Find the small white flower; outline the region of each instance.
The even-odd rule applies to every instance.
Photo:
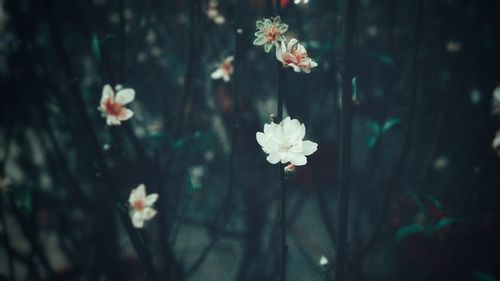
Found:
[[[115,93],[109,84],[108,84],[103,87],[102,95],[100,103],[98,110],[102,112],[102,116],[106,118],[107,125],[120,125],[122,120],[123,121],[130,119],[133,115],[133,111],[124,107],[124,105],[129,103],[133,101],[135,97],[135,91],[129,88],[121,89],[117,92],[115,98]]]
[[[310,155],[317,150],[317,143],[307,140],[303,140],[305,133],[305,126],[296,119],[291,119],[287,117],[278,124],[273,122],[264,125],[264,132],[257,132],[256,135],[257,142],[261,145],[264,152],[268,154],[267,161],[273,164],[280,162],[284,164],[289,162],[297,166],[305,165],[307,162],[306,156]]]
[[[500,115],[500,86],[498,86],[494,89],[493,94],[493,103],[492,101],[493,109],[493,114],[496,115]]]
[[[254,45],[259,46],[263,45],[266,53],[267,53],[271,50],[273,46],[279,47],[279,42],[286,40],[284,34],[288,29],[288,24],[282,23],[279,16],[268,19],[258,20],[256,23],[257,32],[255,34],[256,38],[253,43]]]
[[[211,73],[211,78],[214,79],[220,79],[222,78],[225,82],[229,82],[230,81],[230,77],[234,71],[234,66],[233,68],[232,62],[235,58],[233,56],[229,56],[224,59],[224,60],[218,67],[215,71]]]
[[[500,130],[498,130],[494,139],[493,138],[492,147],[497,153],[499,157],[500,155]]]
[[[152,206],[158,198],[158,194],[154,193],[146,196],[145,184],[140,184],[137,188],[132,190],[129,198],[130,210],[131,210],[130,214],[133,226],[137,228],[141,228],[144,226],[144,222],[150,220],[155,216],[157,212]]]
[[[276,58],[286,67],[291,66],[295,72],[302,72],[309,73],[311,69],[317,66],[318,64],[310,58],[308,56],[306,49],[300,44],[299,44],[297,39],[291,39],[285,47],[285,42],[281,42],[281,47],[276,48]]]
[[[328,265],[329,261],[326,256],[322,255],[320,258],[319,262],[320,266],[324,266]]]

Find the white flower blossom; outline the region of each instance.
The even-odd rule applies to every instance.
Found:
[[[256,24],[257,31],[255,34],[256,38],[253,43],[254,45],[261,46],[263,45],[266,53],[267,53],[271,50],[273,46],[279,47],[279,42],[286,40],[284,34],[288,29],[288,24],[282,23],[279,16],[266,19],[257,21]]]
[[[218,67],[215,71],[211,73],[211,78],[214,79],[220,79],[222,78],[225,82],[229,82],[230,81],[230,77],[234,71],[234,66],[233,68],[232,62],[235,58],[233,56],[229,56],[224,59],[224,60]]]
[[[208,4],[208,7],[206,11],[207,17],[215,23],[219,25],[223,24],[225,23],[225,19],[223,15],[219,12],[218,7],[219,4],[217,0],[210,0]]]
[[[130,210],[131,210],[130,214],[133,226],[137,228],[141,228],[144,226],[144,222],[150,220],[155,216],[157,212],[152,206],[158,198],[158,194],[154,193],[146,195],[145,184],[140,184],[137,188],[132,190],[129,198]]]
[[[133,101],[135,97],[135,90],[128,88],[122,88],[116,87],[119,89],[116,94],[108,83],[103,88],[101,100],[98,109],[106,119],[107,125],[120,125],[122,120],[123,121],[130,119],[133,115],[133,111],[124,107],[124,105],[129,103]]]
[[[286,46],[284,42],[281,42],[281,47],[276,49],[276,58],[286,67],[291,66],[295,72],[301,72],[309,73],[312,68],[316,67],[318,64],[310,58],[308,56],[306,49],[300,44],[299,44],[297,39],[291,39]]]
[[[278,124],[273,122],[264,125],[264,132],[257,132],[256,135],[257,142],[261,145],[264,152],[268,154],[267,161],[273,164],[280,162],[284,164],[289,162],[297,166],[305,165],[307,162],[306,156],[310,155],[317,150],[317,143],[307,140],[303,140],[305,133],[305,126],[296,119],[291,119],[287,117]]]

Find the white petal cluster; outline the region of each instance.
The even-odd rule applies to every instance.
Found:
[[[156,202],[158,198],[158,194],[154,193],[146,196],[145,184],[140,184],[137,188],[132,190],[129,198],[130,210],[131,210],[130,214],[133,226],[137,228],[142,228],[145,221],[150,220],[155,216],[157,212],[152,206]]]
[[[234,68],[232,64],[234,58],[233,56],[229,56],[224,59],[224,60],[218,67],[215,71],[211,73],[211,78],[215,80],[218,79],[222,79],[226,82],[230,82],[230,77],[234,71]]]
[[[308,57],[307,51],[304,46],[299,43],[297,39],[291,39],[286,46],[282,40],[280,48],[276,48],[276,58],[286,67],[291,66],[295,72],[299,72],[310,73],[311,69],[318,65],[315,61]]]
[[[121,85],[117,85],[115,88],[117,92],[115,96],[115,93],[109,84],[108,84],[103,87],[101,100],[98,109],[106,119],[106,123],[110,126],[115,125],[120,125],[122,121],[130,119],[133,115],[133,111],[123,106],[133,101],[135,97],[135,90],[128,88],[122,88]]]
[[[305,136],[305,126],[296,119],[292,119],[287,117],[278,124],[273,122],[264,125],[264,132],[257,132],[256,135],[257,142],[261,145],[264,152],[268,154],[267,161],[273,164],[280,162],[284,164],[289,162],[297,166],[305,165],[307,162],[306,156],[310,155],[316,151],[318,146],[317,143],[307,140],[302,140]]]

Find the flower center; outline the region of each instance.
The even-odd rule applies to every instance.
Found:
[[[231,63],[223,63],[221,66],[222,70],[227,73],[230,74],[233,72],[233,67]]]
[[[111,115],[119,115],[123,108],[121,104],[115,103],[109,98],[104,104],[105,109],[108,114]]]
[[[279,29],[275,26],[273,25],[267,29],[265,33],[265,37],[267,42],[272,42],[277,41],[280,35]]]
[[[143,200],[137,200],[133,202],[132,207],[137,211],[142,211],[146,206]]]

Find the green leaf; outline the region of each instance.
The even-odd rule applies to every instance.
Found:
[[[377,134],[381,132],[381,127],[379,123],[375,121],[372,120],[368,120],[366,124],[370,129],[372,132],[377,133]]]
[[[393,59],[390,55],[379,52],[368,52],[367,55],[368,57],[372,58],[381,63],[386,65],[393,66],[395,63]]]
[[[423,225],[414,223],[416,224],[411,224],[401,227],[397,232],[395,236],[397,241],[400,241],[404,239],[408,236],[414,234],[426,234],[428,233],[428,229],[426,229]]]
[[[479,271],[475,271],[471,273],[471,275],[475,280],[482,281],[496,281],[496,278],[493,276],[491,274]]]
[[[425,211],[426,209],[425,205],[423,203],[418,197],[419,196],[412,192],[410,192],[410,195],[414,200],[417,205],[421,211]]]
[[[98,60],[101,60],[101,55],[100,42],[98,37],[96,33],[94,33],[92,34],[91,43],[91,48],[93,56]]]
[[[397,118],[388,118],[384,123],[382,127],[382,131],[385,132],[389,130],[393,127],[401,123],[401,120]]]
[[[420,196],[426,199],[431,203],[437,207],[437,208],[442,209],[444,207],[435,197],[425,194],[421,194]]]
[[[371,136],[368,138],[367,144],[369,149],[371,149],[376,145],[378,138],[378,134]]]
[[[440,219],[435,225],[433,228],[433,232],[436,232],[447,226],[457,222],[458,221],[457,219],[445,217],[445,218]]]

